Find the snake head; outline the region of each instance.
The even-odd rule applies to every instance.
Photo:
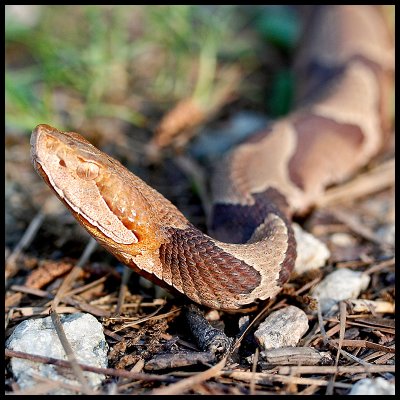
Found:
[[[114,248],[122,248],[131,254],[140,254],[144,249],[155,245],[152,209],[148,201],[140,192],[140,186],[146,184],[137,177],[132,174],[118,162],[99,150],[78,134],[73,132],[62,132],[48,125],[38,125],[34,130],[31,137],[31,153],[32,161],[38,173],[71,211],[77,220],[98,240],[104,245]]]

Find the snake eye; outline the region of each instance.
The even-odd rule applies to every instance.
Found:
[[[99,166],[91,162],[82,162],[77,168],[77,174],[81,179],[88,180],[92,180],[97,178],[99,174]]]

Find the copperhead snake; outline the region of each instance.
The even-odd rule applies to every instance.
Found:
[[[218,165],[212,182],[213,206],[209,236],[205,235],[189,222],[174,205],[111,157],[97,149],[77,133],[60,131],[47,125],[38,125],[32,133],[31,150],[33,163],[38,173],[89,233],[122,262],[156,283],[185,295],[195,302],[215,309],[236,310],[276,295],[290,276],[296,257],[296,245],[291,222],[292,214],[307,210],[328,185],[342,181],[370,160],[379,150],[390,125],[389,108],[389,95],[393,82],[393,51],[391,38],[379,8],[370,6],[321,6],[315,14],[305,33],[306,40],[296,59],[295,70],[300,84],[297,91],[297,105],[292,113],[269,126],[237,147]]]

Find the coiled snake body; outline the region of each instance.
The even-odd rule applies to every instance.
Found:
[[[31,140],[33,162],[38,172],[78,220],[97,240],[120,260],[145,277],[185,295],[195,302],[217,309],[234,310],[276,295],[290,276],[296,257],[296,245],[290,221],[292,213],[305,211],[328,185],[343,180],[378,152],[389,126],[389,93],[392,85],[393,53],[390,36],[379,8],[370,6],[323,6],[318,8],[305,35],[307,39],[296,60],[295,70],[300,83],[297,93],[297,106],[294,112],[268,127],[239,146],[218,165],[213,181],[213,206],[210,231],[213,237],[205,235],[192,225],[175,206],[116,161],[73,132],[61,132],[47,125],[39,125],[33,132]]]

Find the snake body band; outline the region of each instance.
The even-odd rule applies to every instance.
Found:
[[[380,8],[375,6],[321,6],[314,12],[304,34],[303,44],[297,55],[294,68],[298,81],[296,106],[293,112],[272,124],[237,147],[217,166],[212,182],[213,204],[209,237],[189,222],[174,205],[111,157],[97,149],[77,133],[60,131],[47,125],[37,125],[31,136],[32,161],[38,173],[90,234],[121,261],[152,281],[188,297],[194,302],[217,309],[236,310],[276,295],[290,276],[296,257],[296,245],[291,224],[292,214],[306,211],[323,192],[325,187],[345,179],[370,160],[380,149],[390,126],[389,103],[393,79],[394,54],[390,35]]]

